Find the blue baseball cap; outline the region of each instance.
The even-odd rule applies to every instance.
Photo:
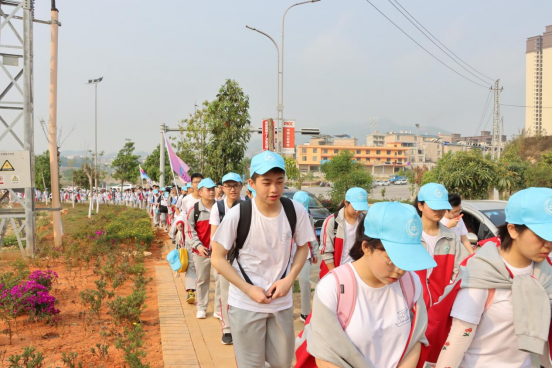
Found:
[[[187,183],[185,187],[188,189],[188,188],[192,188],[193,187],[191,183]]]
[[[364,221],[364,232],[366,236],[380,240],[392,262],[399,268],[406,271],[417,271],[436,267],[437,263],[435,261],[421,243],[422,231],[422,222],[413,206],[396,202],[382,202],[373,204]]]
[[[242,182],[242,178],[237,173],[231,172],[223,176],[222,181],[222,183],[224,183],[228,181],[234,181],[240,183]]]
[[[207,188],[212,188],[217,187],[217,186],[213,180],[209,178],[205,178],[200,181],[197,188],[199,192],[199,190],[204,187]]]
[[[294,200],[302,204],[306,210],[309,210],[309,206],[310,198],[307,192],[303,191],[299,191],[294,194],[293,199]]]
[[[248,183],[247,188],[251,193],[252,191],[253,197],[256,197],[256,192]]]
[[[440,184],[436,183],[428,183],[420,188],[418,195],[418,201],[424,202],[433,210],[452,210],[452,207],[448,200],[448,192],[444,186]]]
[[[349,189],[346,193],[345,200],[349,202],[353,207],[357,211],[367,211],[369,208],[367,199],[368,195],[364,189],[358,187],[354,187]]]
[[[169,263],[171,268],[175,271],[179,270],[182,266],[180,259],[179,250],[176,249],[169,252],[166,259]]]
[[[533,231],[537,235],[543,239],[550,242],[552,241],[552,188],[534,188],[536,187],[522,190],[516,193],[509,199],[505,210],[506,216],[506,223],[521,225],[525,225]]]
[[[278,168],[285,171],[285,166],[284,159],[280,155],[275,153],[271,151],[265,151],[257,155],[252,158],[250,170],[250,176],[257,174],[262,175],[274,168]]]

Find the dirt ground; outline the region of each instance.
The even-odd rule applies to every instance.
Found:
[[[113,327],[105,306],[102,306],[100,317],[87,321],[85,313],[87,309],[81,304],[79,292],[87,288],[94,288],[94,280],[98,278],[93,273],[92,268],[75,269],[70,273],[59,263],[47,264],[39,269],[50,269],[56,271],[59,276],[57,283],[52,287],[51,295],[57,298],[56,307],[61,310],[59,323],[50,325],[45,322],[30,322],[25,316],[17,319],[17,329],[10,346],[8,334],[0,334],[0,367],[8,366],[8,356],[22,353],[25,346],[33,346],[44,353],[45,358],[42,367],[63,367],[68,366],[62,362],[62,353],[78,353],[75,363],[82,362],[82,367],[126,367],[122,351],[115,348],[116,337],[112,333],[103,339],[100,335],[100,331],[110,332]],[[143,359],[143,363],[149,363],[149,367],[163,367],[157,298],[155,275],[155,265],[160,262],[161,254],[161,248],[155,240],[148,250],[152,255],[145,257],[146,278],[152,277],[153,281],[146,286],[147,292],[146,307],[141,317],[141,322],[145,333],[143,350],[147,351],[147,357]],[[108,355],[105,359],[91,353],[91,348],[95,348],[97,343],[108,345]],[[127,281],[124,285],[117,289],[117,293],[125,296],[129,294],[132,288],[131,282]],[[7,324],[0,322],[0,332],[7,330]],[[30,268],[31,272],[38,268]],[[2,269],[6,268],[5,264]]]

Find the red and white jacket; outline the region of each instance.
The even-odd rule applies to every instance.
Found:
[[[329,271],[325,261],[334,262],[334,266],[337,267],[341,265],[342,256],[344,251],[345,225],[345,208],[342,208],[338,213],[337,219],[334,219],[334,213],[327,217],[322,225],[321,240],[319,248],[322,256],[322,260],[320,268],[320,278],[324,277]],[[336,221],[338,224],[335,235],[334,231]]]
[[[433,257],[437,264],[437,266],[431,270],[422,270],[416,272],[420,279],[423,286],[423,294],[426,306],[428,308],[437,302],[442,295],[445,289],[457,276],[461,262],[469,256],[468,252],[461,242],[458,236],[452,231],[438,221],[439,229]],[[423,238],[420,243],[428,250],[426,243]]]
[[[186,220],[187,218],[186,227],[186,246],[191,249],[193,253],[200,255],[197,249],[199,246],[203,246],[208,249],[210,249],[210,245],[211,227],[209,223],[210,213],[210,209],[206,209],[201,200],[198,203],[200,212],[197,222],[194,218],[194,206],[190,207],[187,213]],[[212,205],[216,207],[216,204]]]

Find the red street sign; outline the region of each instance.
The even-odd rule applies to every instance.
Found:
[[[288,154],[294,154],[295,148],[295,120],[283,121],[283,153]]]

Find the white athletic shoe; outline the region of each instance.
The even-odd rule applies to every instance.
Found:
[[[218,319],[221,320],[222,320],[222,315],[220,313],[216,312],[214,312],[213,316]]]
[[[206,311],[204,311],[198,310],[196,316],[197,319],[205,319],[206,317]]]

